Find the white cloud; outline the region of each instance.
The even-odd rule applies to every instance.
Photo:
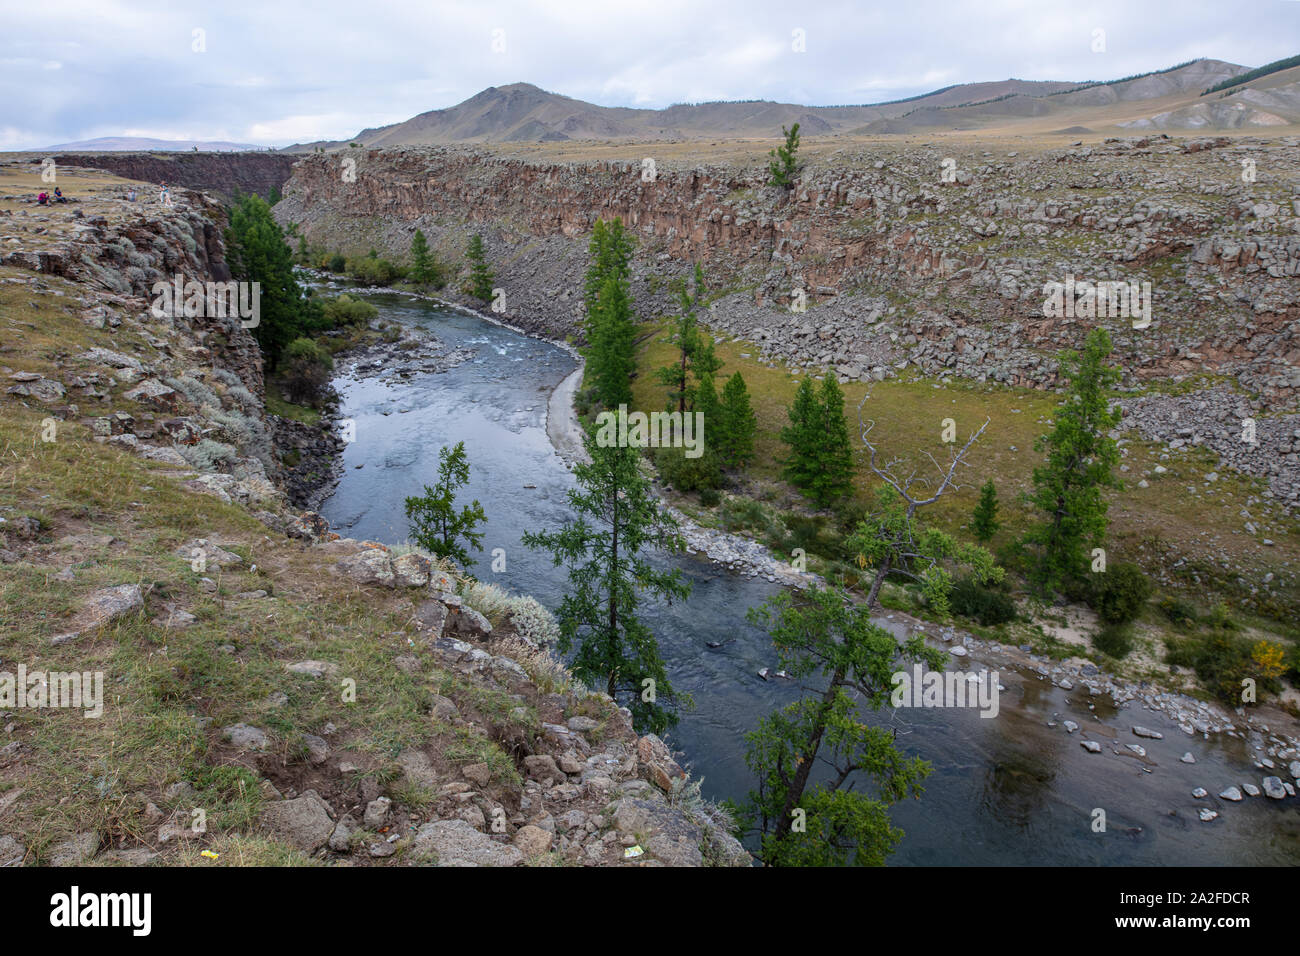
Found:
[[[920,0],[884,7],[843,0],[791,5],[787,0],[667,0],[629,5],[600,0],[567,0],[543,5],[529,0],[399,0],[369,5],[350,0],[196,2],[180,7],[162,0],[44,0],[38,4],[9,4],[0,45],[0,102],[12,104],[3,144],[30,147],[133,129],[184,130],[193,137],[216,138],[216,130],[232,131],[228,138],[272,144],[351,136],[360,130],[454,104],[489,86],[521,81],[602,105],[663,107],[676,102],[759,98],[829,104],[897,99],[956,83],[1017,78],[1065,80],[1107,79],[1164,67],[1200,55],[1256,65],[1293,53],[1300,3],[1253,4],[1247,19],[1238,6],[1214,0],[983,0],[978,4]],[[1107,53],[1091,53],[1092,29],[1106,29]],[[505,30],[506,53],[491,52],[492,29]],[[206,54],[192,53],[192,30],[205,30]],[[791,31],[805,30],[807,53],[791,50]]]

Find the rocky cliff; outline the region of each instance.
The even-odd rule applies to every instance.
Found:
[[[1300,210],[1296,209],[1300,156],[1296,141],[1154,138],[1111,140],[1100,146],[1016,151],[944,151],[929,145],[847,153],[807,166],[792,192],[767,187],[763,168],[654,164],[611,163],[547,164],[452,147],[352,151],[304,158],[295,169],[277,216],[301,224],[310,241],[355,252],[374,245],[404,256],[415,228],[422,228],[447,256],[460,257],[468,233],[483,232],[513,322],[558,336],[577,333],[581,321],[580,282],[591,223],[597,218],[621,217],[640,238],[633,291],[644,315],[672,308],[667,283],[701,261],[714,288],[734,291],[714,305],[714,326],[756,341],[774,361],[834,367],[843,378],[882,378],[910,365],[925,372],[1039,387],[1053,384],[1057,350],[1079,344],[1092,320],[1044,316],[1044,284],[1068,279],[1152,283],[1152,322],[1138,330],[1125,318],[1109,319],[1130,384],[1206,373],[1233,377],[1253,393],[1291,404],[1300,393],[1300,341],[1294,336],[1300,301]]]
[[[198,190],[208,191],[227,199],[237,191],[267,195],[272,188],[283,188],[297,157],[273,152],[90,152],[54,154],[56,164],[102,169],[124,178],[152,184],[168,183]]]

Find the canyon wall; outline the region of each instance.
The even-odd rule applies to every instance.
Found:
[[[1297,141],[1150,138],[1112,140],[1100,146],[993,152],[907,145],[845,151],[804,168],[793,191],[770,187],[763,167],[642,163],[554,163],[505,157],[465,147],[370,149],[304,157],[295,167],[276,213],[282,223],[298,223],[311,243],[355,254],[372,247],[404,259],[416,227],[423,230],[442,257],[460,263],[468,235],[482,232],[512,323],[552,336],[579,335],[583,311],[580,292],[590,228],[597,218],[620,217],[639,238],[632,285],[640,313],[647,318],[674,309],[670,285],[700,261],[718,298],[708,319],[715,328],[755,341],[770,361],[834,368],[843,379],[886,378],[911,365],[926,373],[1041,387],[1054,386],[1057,351],[1078,345],[1094,323],[1109,326],[1130,386],[1149,379],[1207,374],[1230,377],[1259,398],[1293,405],[1300,394],[1300,281],[1300,152]],[[1151,321],[1044,315],[1044,285],[1077,280],[1151,283]]]
[[[236,191],[266,195],[274,188],[283,188],[298,157],[274,152],[217,153],[207,152],[98,152],[54,154],[56,164],[104,169],[124,178],[157,184],[164,183],[211,192],[224,199],[229,199]]]

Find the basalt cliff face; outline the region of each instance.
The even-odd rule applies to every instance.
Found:
[[[227,199],[237,192],[267,195],[272,188],[283,188],[297,157],[273,152],[222,153],[218,152],[70,152],[56,154],[52,157],[57,164],[102,169],[124,178],[155,184],[166,182],[172,185],[211,192]]]
[[[420,227],[444,256],[459,261],[468,234],[482,232],[512,322],[555,337],[581,333],[581,279],[591,225],[598,218],[620,217],[639,237],[633,288],[641,314],[650,316],[673,309],[669,283],[700,261],[712,288],[731,291],[714,304],[709,321],[717,328],[755,341],[773,361],[834,368],[843,379],[883,378],[911,365],[925,372],[1045,388],[1055,384],[1056,355],[1100,322],[1110,327],[1129,384],[1201,374],[1231,376],[1257,397],[1292,405],[1300,393],[1300,280],[1300,152],[1297,141],[1147,138],[1035,151],[950,151],[928,145],[848,152],[808,165],[791,191],[769,187],[761,167],[689,167],[673,162],[547,164],[456,147],[355,150],[303,158],[295,168],[276,216],[299,225],[311,242],[353,253],[373,246],[401,258]],[[1151,325],[1130,317],[1044,316],[1045,284],[1068,280],[1151,283]]]

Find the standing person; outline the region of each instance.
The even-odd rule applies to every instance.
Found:
[[[160,188],[159,200],[162,205],[168,207],[172,206],[172,201],[169,187],[166,181],[163,181]]]

